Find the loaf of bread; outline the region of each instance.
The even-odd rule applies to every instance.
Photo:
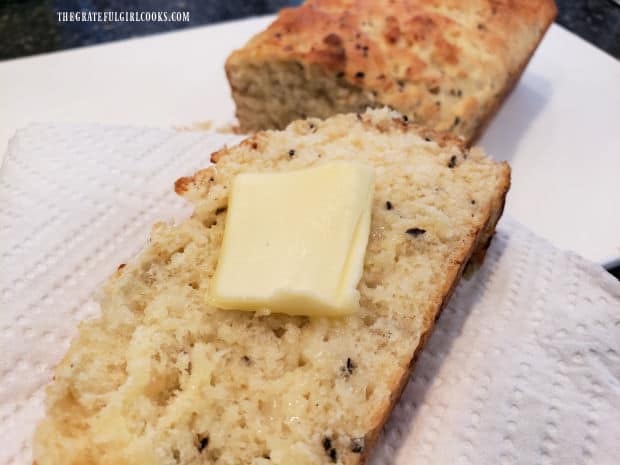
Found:
[[[471,142],[518,79],[556,13],[554,0],[475,0],[471,1],[437,0],[308,0],[300,7],[282,10],[274,23],[253,38],[241,49],[231,54],[226,63],[226,71],[236,105],[236,113],[241,129],[245,131],[284,127],[292,121],[310,116],[324,118],[338,113],[361,112],[367,107],[388,106],[406,115],[410,120],[440,131],[449,131]]]
[[[46,415],[38,427],[34,447],[37,465],[322,464],[362,464],[408,379],[416,357],[467,263],[482,258],[501,212],[510,181],[509,165],[492,161],[476,148],[467,151],[459,138],[412,125],[392,110],[379,109],[360,114],[337,115],[324,121],[315,119],[294,122],[284,131],[261,131],[238,145],[212,154],[214,165],[176,182],[176,191],[194,204],[194,215],[178,225],[159,223],[153,229],[148,246],[133,261],[120,267],[103,287],[100,318],[82,323],[47,392]],[[361,310],[342,318],[292,316],[216,309],[207,304],[207,290],[215,270],[226,221],[229,187],[237,173],[295,170],[335,160],[353,159],[373,165],[376,173],[371,229],[362,278],[359,284]]]

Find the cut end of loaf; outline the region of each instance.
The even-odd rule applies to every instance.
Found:
[[[254,37],[242,48],[232,53],[225,64],[241,130],[282,129],[292,121],[309,117],[323,118],[339,113],[358,112],[367,107],[390,106],[415,121],[437,130],[451,132],[471,143],[518,79],[557,11],[553,0],[522,0],[518,2],[500,2],[485,0],[470,2],[425,2],[401,3],[388,0],[346,2],[336,1],[308,1],[296,8],[285,9],[267,29]]]

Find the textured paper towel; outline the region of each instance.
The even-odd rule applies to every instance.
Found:
[[[620,285],[599,267],[571,254],[559,251],[510,220],[503,219],[483,266],[471,279],[460,284],[437,325],[371,459],[371,464],[615,464],[620,456]],[[93,126],[64,127],[36,125],[19,132],[12,140],[0,176],[0,464],[30,464],[32,430],[43,413],[43,389],[81,319],[97,315],[98,306],[92,295],[102,280],[143,246],[153,221],[182,218],[189,213],[188,205],[171,190],[174,179],[206,165],[211,151],[240,139],[235,136]]]

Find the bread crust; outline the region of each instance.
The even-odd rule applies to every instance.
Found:
[[[552,2],[550,3],[542,3],[548,7],[547,16],[548,20],[544,27],[543,31],[540,35],[538,40],[532,45],[527,57],[521,64],[517,72],[513,74],[507,85],[505,86],[500,95],[479,125],[468,142],[470,144],[475,143],[482,134],[501,106],[501,105],[512,92],[541,42],[557,15],[557,6]]]
[[[295,63],[302,67],[302,73],[317,67],[329,75],[336,85],[353,87],[363,93],[369,106],[387,105],[434,129],[453,132],[471,143],[518,79],[557,11],[553,0],[524,0],[516,1],[478,0],[464,7],[443,0],[438,2],[377,0],[311,0],[296,8],[284,9],[268,28],[250,40],[246,46],[230,55],[225,66],[242,128],[246,130],[266,129],[264,120],[251,122],[252,112],[241,111],[248,94],[247,83],[236,77],[241,67],[252,66],[259,70],[267,63]],[[335,111],[357,111],[332,96]],[[310,116],[327,117],[313,113],[313,107],[303,111]],[[286,91],[282,91],[285,98],[294,98]],[[288,121],[280,121],[279,127],[284,127]]]

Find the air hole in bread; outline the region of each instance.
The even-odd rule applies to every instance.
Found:
[[[275,327],[277,328],[273,328],[272,330],[274,334],[277,338],[281,338],[285,333],[286,332],[286,328],[282,327]]]
[[[164,372],[159,374],[156,370],[152,375],[149,383],[145,388],[145,395],[158,405],[163,406],[167,405],[170,400],[174,396],[175,392],[179,390],[180,386],[178,371],[175,370],[168,373]]]
[[[366,314],[362,316],[362,319],[363,323],[366,327],[370,327],[374,325],[376,321],[376,317],[374,315],[370,314]]]

